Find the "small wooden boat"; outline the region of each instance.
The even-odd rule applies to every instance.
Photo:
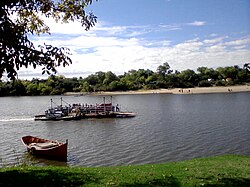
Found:
[[[65,141],[67,142],[60,142],[49,140],[39,138],[31,136],[25,136],[21,138],[22,143],[25,145],[29,153],[30,153],[33,155],[50,159],[56,160],[67,161],[67,150],[68,140]]]

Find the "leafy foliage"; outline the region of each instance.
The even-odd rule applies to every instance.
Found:
[[[145,89],[172,88],[182,88],[199,87],[222,86],[250,83],[250,72],[244,64],[243,68],[238,67],[238,66],[222,67],[215,69],[204,67],[198,67],[197,72],[188,69],[181,72],[175,71],[175,73],[169,68],[169,73],[159,73],[159,67],[156,73],[148,69],[131,70],[123,75],[118,76],[110,71],[106,72],[102,72],[100,71],[85,78],[67,78],[63,76],[58,76],[52,75],[46,80],[34,79],[30,81],[25,81],[17,80],[13,82],[0,82],[0,96],[19,95],[59,95],[68,92],[86,92],[109,91],[121,91]]]
[[[42,73],[56,73],[56,67],[61,66],[66,66],[72,63],[71,59],[69,57],[70,53],[68,48],[62,47],[55,47],[48,44],[44,44],[37,47],[30,41],[28,37],[29,35],[49,33],[49,27],[45,25],[42,16],[66,23],[69,21],[80,21],[87,31],[96,24],[96,16],[94,16],[92,12],[86,14],[85,10],[86,6],[92,3],[92,0],[59,0],[55,1],[51,0],[1,0],[0,3],[0,79],[6,71],[8,78],[13,80],[16,78],[18,70],[22,67],[27,67],[31,66],[35,68],[41,65],[42,69]]]

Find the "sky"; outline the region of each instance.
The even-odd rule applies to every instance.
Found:
[[[157,67],[166,62],[170,65],[171,69],[181,71],[188,69],[196,71],[198,67],[204,67],[213,68],[237,65],[241,67],[246,63],[250,63],[250,0],[97,0],[87,7],[87,11],[92,11],[97,17],[97,24],[87,32],[78,22],[73,22],[66,24],[57,23],[50,19],[46,19],[45,22],[50,28],[51,35],[32,36],[31,39],[37,46],[44,43],[62,47],[68,47],[71,51],[72,55],[70,56],[73,62],[70,66],[62,67],[57,67],[58,75],[63,75],[66,77],[85,77],[100,71],[106,72],[111,71],[117,75],[121,75],[130,70],[147,69],[156,71]],[[19,77],[24,79],[41,78],[41,68],[34,69],[30,68],[22,68],[18,73]]]

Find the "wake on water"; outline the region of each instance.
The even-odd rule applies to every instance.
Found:
[[[4,122],[15,121],[30,121],[35,119],[33,118],[0,118],[0,122]]]

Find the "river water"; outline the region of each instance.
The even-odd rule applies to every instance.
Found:
[[[204,94],[183,95],[163,94],[139,95],[121,95],[112,97],[113,103],[119,103],[123,111],[131,111],[136,112],[137,116],[133,118],[119,119],[85,119],[78,121],[34,121],[33,116],[41,113],[50,106],[50,99],[60,104],[60,96],[18,97],[0,97],[0,147],[0,167],[24,163],[31,165],[56,165],[79,166],[108,166],[138,164],[160,163],[184,160],[193,158],[227,154],[235,154],[250,155],[250,92],[246,93]],[[20,140],[22,136],[31,135],[43,138],[64,141],[68,139],[69,143],[68,150],[68,162],[60,162],[37,158],[29,155]],[[63,99],[69,103],[102,103],[103,96],[82,96],[78,97],[70,96],[63,96]]]

